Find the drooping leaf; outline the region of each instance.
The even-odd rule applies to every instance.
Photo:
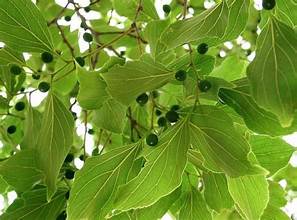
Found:
[[[58,175],[65,158],[69,151],[72,144],[74,123],[73,117],[69,111],[59,99],[54,94],[50,93],[47,98],[42,120],[42,125],[40,129],[40,135],[37,142],[36,148],[37,150],[38,164],[41,170],[45,173],[45,177],[44,181],[48,188],[48,199],[55,193],[56,189],[56,184]]]
[[[108,95],[105,89],[106,89],[106,84],[98,72],[94,72],[88,71],[82,68],[78,68],[77,70],[77,74],[80,85],[80,87],[78,97],[78,101],[81,107],[82,107],[89,110],[95,109],[99,109],[101,107],[108,97]]]
[[[18,192],[23,192],[29,190],[36,184],[42,180],[43,176],[42,172],[37,167],[36,159],[36,154],[35,150],[22,150],[4,161],[0,163],[0,174],[8,184],[12,186]]]
[[[207,207],[207,205],[201,194],[198,190],[193,187],[192,186],[192,190],[186,194],[183,205],[182,205],[179,216],[179,219],[196,220],[196,219],[211,220],[212,218],[211,214]]]
[[[53,45],[52,40],[47,27],[45,20],[40,12],[33,2],[29,0],[9,0],[5,1],[0,1],[0,34],[1,32],[0,40],[12,48],[19,51],[28,52],[32,52],[53,51]]]
[[[49,203],[47,200],[47,193],[45,188],[39,188],[22,194],[21,198],[16,199],[8,208],[4,214],[0,218],[4,220],[17,220],[21,219],[25,220],[40,219],[48,219],[55,220],[59,214],[63,209],[65,205],[66,201],[65,195],[67,191],[64,189],[58,190]]]
[[[262,136],[257,135],[250,137],[250,145],[251,143],[252,150],[261,166],[262,166],[269,171],[270,171],[270,176],[274,174],[279,170],[287,165],[294,151],[293,147],[280,138],[271,138],[266,136]]]
[[[121,147],[100,156],[93,157],[88,159],[82,170],[77,172],[73,186],[70,193],[69,205],[67,209],[68,217],[69,220],[74,219],[93,219],[97,217],[99,219],[105,219],[105,217],[113,208],[113,203],[116,191],[119,186],[126,183],[129,179],[128,178],[136,158],[142,147],[142,143],[138,143],[130,146]]]
[[[248,77],[251,83],[252,95],[258,104],[278,116],[283,127],[289,127],[292,123],[297,104],[297,100],[294,94],[297,92],[297,64],[292,58],[297,56],[297,36],[294,30],[274,17],[271,17],[258,39],[257,46],[256,57],[248,68]]]
[[[248,176],[244,176],[236,178],[227,178],[229,191],[233,199],[244,218],[248,219],[259,220],[262,215],[269,201],[269,195],[268,184],[265,176],[261,175],[250,175]]]
[[[103,78],[104,78],[107,84],[107,88],[113,98],[126,105],[130,104],[136,97],[145,92],[151,91],[160,87],[167,83],[171,79],[173,79],[174,75],[171,71],[167,69],[161,64],[152,60],[153,59],[147,56],[145,60],[144,57],[142,60],[138,61],[127,62],[124,66],[116,66],[112,68],[106,73],[103,74]]]
[[[11,63],[20,64],[20,65],[24,64],[24,59],[22,54],[15,50],[10,49],[12,48],[6,47],[4,47],[0,49],[0,65],[7,65]]]
[[[125,124],[126,108],[125,106],[115,100],[111,98],[109,98],[104,102],[102,107],[98,110],[95,111],[94,119],[94,123],[97,127],[101,128],[117,133],[122,133]]]
[[[232,108],[241,116],[242,116],[248,128],[255,132],[259,134],[265,134],[273,136],[278,136],[292,133],[296,127],[296,119],[291,126],[287,128],[283,128],[280,123],[276,115],[260,107],[249,94],[244,92],[237,89],[221,88],[219,92],[219,96],[222,101],[226,104]]]
[[[231,208],[234,204],[233,200],[229,193],[226,178],[224,174],[218,174],[210,172],[203,174],[203,181],[205,186],[204,195],[206,201],[209,207],[219,212],[223,209],[227,209]]]
[[[37,143],[37,141],[41,126],[42,115],[38,110],[34,109],[30,106],[29,106],[26,113],[25,123],[24,132],[24,136],[21,144],[21,148],[24,149],[31,149],[35,147]]]
[[[141,171],[138,176],[119,189],[115,205],[116,209],[123,211],[133,209],[146,207],[151,205],[158,201],[161,198],[167,195],[177,188],[181,183],[181,177],[186,164],[189,141],[188,133],[189,134],[187,121],[185,118],[161,136],[158,145],[152,149],[148,149],[144,152],[144,156],[147,161],[144,167]]]
[[[248,155],[250,151],[250,147],[247,141],[236,130],[230,117],[223,111],[213,106],[204,106],[197,106],[195,112],[192,113],[190,126],[191,138],[191,143],[193,147],[199,149],[199,150],[204,158],[204,165],[211,170],[215,172],[224,172],[230,176],[235,177],[242,176],[248,174],[262,173],[263,171],[257,166],[252,164],[248,159]]]

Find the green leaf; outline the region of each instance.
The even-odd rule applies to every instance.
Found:
[[[287,204],[287,200],[285,198],[285,192],[281,186],[278,183],[269,181],[269,194],[270,199],[267,207],[264,212],[263,217],[262,215],[261,220],[290,220],[290,219],[280,208],[285,206]]]
[[[179,197],[181,193],[181,192],[180,188],[178,188],[170,194],[166,196],[161,198],[160,200],[151,206],[141,209],[135,210],[133,213],[133,217],[134,217],[139,220],[143,220],[160,219],[165,215],[168,210],[172,205]]]
[[[32,188],[36,184],[42,180],[43,176],[42,172],[37,168],[36,158],[36,154],[35,150],[23,150],[10,157],[6,160],[0,163],[0,174],[6,182],[10,185],[14,187],[17,192],[23,192]]]
[[[256,58],[250,65],[248,68],[248,77],[251,83],[252,95],[258,104],[278,116],[283,127],[289,127],[292,123],[297,104],[297,99],[294,97],[297,92],[297,63],[292,58],[297,56],[297,36],[293,29],[278,20],[274,17],[271,18],[259,37],[257,44]]]
[[[142,147],[142,143],[140,143],[118,148],[100,156],[89,158],[82,169],[76,173],[75,180],[70,193],[69,205],[67,209],[68,217],[69,220],[84,219],[105,219],[105,217],[113,208],[113,203],[116,191],[119,186],[125,183],[129,180],[129,175],[134,164],[137,156]]]
[[[217,67],[211,72],[210,76],[223,78],[224,79],[227,81],[232,81],[238,79],[239,79],[245,76],[246,68],[248,64],[249,63],[245,60],[238,57],[234,55],[230,55],[232,56],[229,56]]]
[[[213,39],[217,40],[223,37],[226,29],[226,24],[228,21],[228,8],[227,4],[224,0],[222,3],[217,5],[215,8],[207,10],[198,15],[188,19],[176,22],[169,26],[162,36],[161,41],[165,44],[170,48],[173,48],[181,45],[185,43],[190,42],[206,39]]]
[[[271,176],[284,167],[288,164],[291,157],[294,151],[295,151],[293,147],[280,138],[271,138],[267,136],[263,136],[255,135],[250,138],[250,142],[252,149],[252,150],[261,166],[263,167],[269,171]]]
[[[257,104],[251,96],[240,89],[235,89],[221,88],[219,92],[219,96],[222,101],[229,106],[235,110],[239,115],[243,117],[244,120],[247,127],[253,131],[259,134],[264,134],[272,136],[278,136],[293,133],[296,129],[296,119],[291,126],[287,128],[283,128],[280,123],[276,115],[258,106]]]
[[[136,97],[145,92],[151,91],[160,87],[167,83],[169,80],[174,78],[174,74],[170,70],[166,69],[163,65],[154,61],[149,56],[138,61],[134,61],[128,62],[123,66],[116,66],[112,68],[106,73],[103,74],[103,78],[104,78],[107,84],[107,88],[113,98],[114,98],[125,105],[129,105]]]
[[[48,188],[48,199],[55,193],[56,189],[56,184],[60,169],[63,163],[65,158],[69,151],[72,145],[74,124],[73,117],[66,107],[64,105],[54,94],[50,93],[47,98],[45,108],[45,110],[43,114],[42,125],[40,129],[40,135],[38,139],[36,147],[38,154],[38,164],[41,169],[45,173],[45,177],[44,181]]]
[[[198,190],[193,187],[192,186],[192,190],[186,194],[179,215],[179,219],[192,220],[202,219],[205,220],[211,220],[212,218],[211,214],[207,207],[206,203],[201,194]]]
[[[206,172],[204,173],[203,174],[203,182],[205,187],[204,192],[204,196],[208,206],[218,212],[219,212],[223,209],[227,209],[231,208],[234,204],[233,200],[229,193],[228,189],[227,182],[225,175],[221,174],[218,174],[210,172]]]
[[[296,0],[288,0],[286,1],[278,1],[276,5],[276,16],[281,20],[289,25],[293,27],[296,27],[297,23],[297,7]]]
[[[164,31],[165,31],[169,24],[170,24],[168,19],[166,20],[157,20],[149,22],[146,27],[144,31],[144,36],[147,41],[148,41],[150,48],[151,53],[153,57],[155,57],[163,51],[166,47],[163,43],[160,42],[160,37]]]
[[[24,136],[21,144],[21,148],[24,149],[34,148],[36,146],[41,126],[42,115],[41,114],[38,110],[32,108],[31,105],[30,105],[27,110],[25,119]]]
[[[212,44],[217,44],[223,42],[227,40],[231,40],[237,37],[243,31],[248,19],[249,14],[249,10],[250,0],[232,0],[230,1],[224,1],[213,8],[205,11],[200,14],[191,18],[176,22],[169,26],[168,30],[163,34],[162,38],[162,42],[170,48],[176,47],[185,43],[193,42],[197,41],[202,42],[206,42]]]
[[[147,161],[144,167],[141,171],[138,176],[119,189],[115,205],[116,209],[124,211],[132,209],[147,207],[157,202],[161,198],[169,194],[181,184],[182,176],[183,171],[184,171],[187,159],[187,152],[189,145],[189,139],[188,134],[189,134],[187,121],[186,119],[181,121],[173,127],[161,135],[158,145],[156,147],[147,149],[143,154]]]
[[[111,98],[109,98],[104,102],[102,107],[94,112],[94,120],[93,118],[94,123],[97,127],[101,128],[117,133],[122,133],[125,124],[126,108],[126,107],[122,105],[122,104]]]
[[[191,143],[194,148],[198,148],[204,158],[204,165],[209,169],[215,172],[224,172],[230,176],[236,177],[248,174],[263,173],[262,169],[255,165],[252,165],[248,159],[248,155],[250,151],[250,147],[247,141],[236,130],[230,117],[223,111],[213,106],[200,105],[196,107],[196,111],[192,113],[190,122]]]
[[[24,63],[24,59],[22,53],[20,53],[8,47],[4,47],[0,49],[0,65],[6,65],[11,63],[15,63],[21,65],[25,64]]]
[[[39,188],[22,194],[21,198],[16,199],[8,208],[5,213],[1,216],[1,220],[16,220],[23,219],[21,220],[43,219],[47,219],[52,220],[56,219],[59,214],[65,206],[66,200],[65,193],[66,195],[66,190],[64,189],[59,190],[53,197],[50,202],[47,202],[46,195],[46,188]]]
[[[53,51],[53,43],[44,18],[32,1],[28,0],[9,0],[5,1],[0,1],[0,40],[10,47],[16,50],[26,52],[32,52]]]
[[[268,203],[269,199],[269,195],[268,184],[265,176],[261,175],[251,175],[249,176],[244,176],[236,178],[227,178],[229,191],[231,195],[237,206],[244,218],[248,219],[259,220],[262,215]]]
[[[8,109],[9,107],[9,101],[6,99],[8,98],[6,98],[1,95],[0,96],[0,109]]]
[[[77,98],[79,103],[82,108],[90,110],[94,109],[98,109],[101,107],[108,97],[108,95],[105,89],[106,89],[106,84],[99,74],[99,72],[90,72],[78,67],[77,70],[77,74],[80,85],[78,97]]]

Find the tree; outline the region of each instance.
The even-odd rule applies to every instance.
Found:
[[[0,179],[1,194],[6,198],[9,191],[17,192],[17,199],[4,210],[1,219],[67,219],[121,219],[159,219],[167,213],[180,220],[219,220],[244,219],[251,220],[290,219],[282,209],[290,200],[287,192],[296,192],[297,183],[296,168],[289,163],[295,149],[281,138],[297,131],[297,60],[297,6],[294,0],[284,1],[264,0],[262,4],[263,10],[256,10],[251,0],[223,0],[206,9],[202,0],[174,0],[168,5],[155,5],[153,0],[92,0],[87,6],[70,0],[62,7],[53,0],[9,0],[0,2],[0,41],[4,45],[0,50],[0,142],[1,146]],[[43,94],[46,98],[37,106],[32,104],[35,94]],[[279,185],[279,180],[286,180],[287,186],[283,188]],[[100,17],[88,16],[99,11]],[[80,27],[73,30],[71,24]],[[77,161],[84,164],[78,168]]]

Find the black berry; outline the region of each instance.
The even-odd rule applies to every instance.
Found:
[[[68,168],[65,172],[65,175],[66,179],[73,179],[74,177],[75,172],[73,170],[69,169]]]
[[[66,220],[67,218],[67,216],[66,211],[61,212],[57,217],[56,220]]]
[[[87,42],[92,42],[93,41],[93,37],[92,34],[91,34],[87,32],[86,31],[83,35],[83,39]]]
[[[93,135],[95,133],[94,129],[88,129],[88,134]]]
[[[17,102],[15,106],[15,110],[20,111],[24,110],[25,106],[25,103],[21,101],[19,102]]]
[[[160,128],[161,127],[165,127],[167,123],[167,121],[165,117],[160,117],[157,122]]]
[[[79,158],[82,162],[83,161],[85,160],[85,156],[83,154],[79,156]]]
[[[187,77],[187,75],[186,71],[182,70],[180,70],[176,72],[175,76],[176,80],[181,81],[185,81]]]
[[[67,17],[66,15],[64,19],[66,20],[64,21],[69,21],[67,22],[71,21],[71,16],[67,15]]]
[[[32,74],[32,78],[36,80],[39,80],[40,79],[40,75],[38,74]]]
[[[211,87],[211,83],[207,80],[201,80],[198,84],[199,90],[202,92],[207,92]]]
[[[276,1],[274,0],[263,0],[262,5],[263,8],[267,10],[271,10],[275,7],[276,3]]]
[[[85,12],[90,12],[91,8],[87,6],[87,7],[84,8]]]
[[[197,52],[200,54],[204,54],[207,53],[208,49],[208,45],[205,43],[200,44],[197,48]]]
[[[47,82],[41,82],[38,86],[39,91],[43,92],[43,93],[47,92],[50,88],[50,84]]]
[[[64,161],[64,162],[69,163],[73,161],[74,159],[74,155],[70,153],[66,156],[66,157]]]
[[[22,68],[17,65],[13,64],[12,66],[11,64],[10,71],[11,73],[15,75],[19,75],[22,71]]]
[[[162,7],[164,12],[167,14],[169,14],[171,10],[171,9],[170,5],[164,4],[166,5],[162,5],[164,6]]]
[[[86,30],[87,28],[88,30],[88,25],[84,22],[82,22],[80,26],[82,28]]]
[[[16,132],[16,126],[14,125],[12,125],[7,128],[7,132],[8,134],[12,134]]]
[[[75,59],[78,64],[82,67],[85,65],[85,61],[83,57],[76,57]]]
[[[177,122],[179,118],[179,116],[177,112],[175,111],[170,110],[170,111],[167,112],[165,116],[168,121],[172,123]]]
[[[160,116],[162,113],[158,108],[155,112],[156,116]]]
[[[20,89],[20,92],[24,92],[25,90],[24,86],[23,88],[22,86]]]
[[[156,135],[152,133],[150,134],[146,137],[146,141],[147,145],[152,146],[153,146],[157,145],[158,141],[158,139],[157,135]]]
[[[149,98],[147,94],[145,93],[144,93],[140,95],[136,98],[137,103],[139,103],[141,105],[145,105],[148,101]]]
[[[44,52],[41,54],[41,58],[44,63],[51,63],[52,62],[54,58],[52,54],[48,52]]]
[[[176,111],[180,109],[180,106],[178,105],[172,105],[170,109],[172,111]]]
[[[77,118],[78,118],[76,113],[75,112],[71,112],[72,115],[75,121]]]

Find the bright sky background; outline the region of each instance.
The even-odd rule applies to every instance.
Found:
[[[80,28],[80,20],[78,16],[74,15],[71,20],[71,30],[80,29],[80,37],[79,41],[81,50],[81,52],[87,50],[89,44],[82,40],[82,35],[84,32],[84,30]],[[37,91],[32,94],[31,98],[32,102],[32,106],[38,106],[47,95],[47,94]],[[290,216],[294,214],[297,216],[297,197],[283,209]],[[162,5],[169,4],[172,0],[155,0],[155,4],[157,11],[161,18],[164,18],[164,13],[162,9]],[[86,150],[89,155],[91,155],[94,146],[93,137],[87,133],[86,144]],[[297,147],[297,133],[284,137],[285,142],[286,141],[295,147]],[[92,11],[87,14],[84,10],[80,10],[82,14],[91,19],[100,18],[100,13]],[[77,134],[82,137],[84,133],[84,126],[78,119],[76,122]],[[237,39],[237,43],[242,45],[243,48],[247,49],[250,47],[250,43],[243,40],[241,36]],[[116,19],[123,21],[126,19],[122,17],[113,12],[114,19],[111,20],[111,24],[118,25]],[[16,197],[16,193],[13,191],[8,193],[8,204],[12,203]],[[262,0],[254,0],[254,5],[256,9],[261,10],[262,8]],[[205,0],[205,8],[210,8],[215,4],[212,0]],[[0,214],[2,213],[1,211],[4,207],[5,202],[4,197],[0,195]],[[297,153],[291,159],[290,163],[297,168]],[[89,4],[89,0],[75,0],[82,6],[86,6]],[[83,167],[83,163],[80,159],[76,158],[75,161],[75,165],[79,168]],[[78,105],[74,105],[73,111],[80,115],[81,109]],[[67,0],[56,0],[56,2],[62,6],[66,5]],[[166,214],[161,220],[171,220],[173,219],[170,214]],[[225,46],[231,49],[233,46],[231,42],[226,42]],[[67,25],[68,24],[65,20],[61,19],[58,23]],[[255,56],[255,53],[252,53],[249,58],[251,62]],[[284,180],[279,183],[284,187],[286,186],[286,181]],[[220,56],[226,56],[226,52],[221,51]],[[2,143],[0,141],[0,148],[2,147]],[[92,125],[88,125],[90,129]],[[117,27],[121,28],[121,25]],[[106,52],[110,53],[109,51]]]

